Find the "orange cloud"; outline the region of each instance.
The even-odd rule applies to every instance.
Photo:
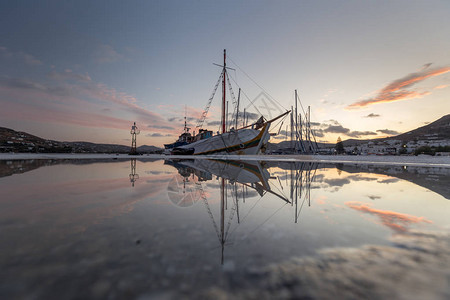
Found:
[[[394,81],[379,91],[375,97],[364,100],[358,101],[354,103],[347,106],[347,109],[353,109],[367,106],[372,104],[389,102],[419,98],[432,93],[427,91],[421,92],[406,90],[413,85],[418,83],[428,78],[444,74],[450,71],[450,67],[444,67],[440,68],[429,70],[426,68],[418,72],[410,74],[404,77]]]
[[[436,89],[442,89],[447,87],[450,86],[449,84],[442,84],[444,85],[439,85],[433,88]]]
[[[423,217],[418,217],[406,214],[390,211],[376,209],[372,208],[370,204],[368,204],[356,201],[351,201],[344,203],[349,207],[356,210],[378,216],[380,219],[382,224],[397,232],[403,232],[407,231],[407,226],[413,223],[418,223],[422,222],[433,223]]]

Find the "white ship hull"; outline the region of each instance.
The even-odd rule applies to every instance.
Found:
[[[269,132],[270,123],[266,123],[262,128],[256,129],[246,128],[228,132],[182,146],[177,147],[181,149],[194,149],[193,155],[201,155],[222,154],[226,153],[238,155],[255,155],[260,153],[262,148],[268,141],[270,137]]]

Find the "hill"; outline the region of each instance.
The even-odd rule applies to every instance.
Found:
[[[397,136],[394,138],[403,141],[424,140],[431,140],[429,139],[438,140],[450,140],[450,113],[437,120],[429,124],[424,126]],[[393,137],[389,139],[394,139]]]
[[[385,138],[369,139],[348,139],[343,141],[343,144],[347,147],[359,146],[371,142],[383,142],[391,140],[397,140],[405,143],[419,141],[450,140],[450,113],[433,122],[424,126],[418,128],[399,135]],[[269,143],[268,149],[273,150],[290,148],[290,141],[284,141],[279,143]],[[319,148],[332,148],[336,145],[332,143],[318,143]]]
[[[86,142],[63,142],[51,140],[47,140],[30,134],[25,132],[19,132],[8,128],[0,127],[0,152],[29,152],[52,153],[67,153],[71,152],[76,153],[128,153],[130,150],[130,146],[114,144],[101,144]],[[157,147],[144,145],[137,148],[139,153],[153,153],[163,150]]]
[[[358,146],[370,142],[382,142],[392,140],[397,140],[401,141],[405,143],[417,141],[449,140],[450,140],[450,113],[433,122],[424,126],[418,128],[399,135],[385,138],[371,139],[362,140],[354,139],[348,139],[343,142],[345,146]]]

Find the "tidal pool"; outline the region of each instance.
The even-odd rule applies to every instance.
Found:
[[[450,168],[443,168],[303,163],[196,160],[83,160],[42,160],[0,161],[0,299],[42,299],[109,298],[113,299],[248,298],[359,298],[450,299]]]

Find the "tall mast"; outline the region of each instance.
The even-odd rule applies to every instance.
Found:
[[[222,133],[225,133],[226,131],[226,126],[225,121],[226,123],[225,113],[226,107],[225,109],[226,103],[226,49],[224,49],[224,54],[223,73],[222,92],[223,92],[222,107]]]
[[[239,112],[240,96],[241,88],[239,88],[238,98],[237,101],[236,115],[235,126],[236,131],[238,127]]]
[[[184,132],[186,133],[187,132],[187,128],[186,115],[186,111],[187,109],[185,104],[185,109],[184,124]]]
[[[299,140],[299,136],[298,119],[297,102],[297,90],[295,90],[295,129],[296,135],[295,152],[297,153],[299,149],[298,148]]]

